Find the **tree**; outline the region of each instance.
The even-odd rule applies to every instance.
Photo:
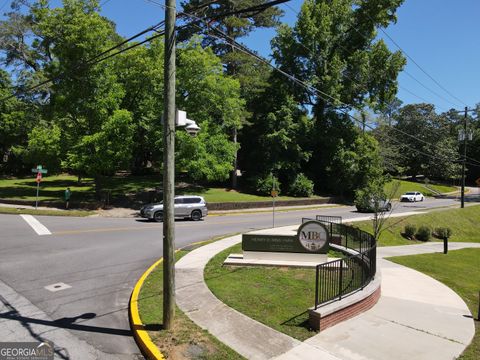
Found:
[[[413,104],[402,107],[396,117],[395,134],[391,134],[398,140],[401,157],[401,165],[405,168],[406,174],[415,177],[420,174],[431,178],[450,179],[459,173],[459,164],[455,162],[458,158],[458,145],[456,137],[451,136],[451,125],[445,116],[440,116],[436,113],[433,105],[429,104]]]
[[[0,170],[6,172],[21,172],[22,168],[18,152],[14,151],[14,147],[25,146],[28,131],[32,126],[36,109],[28,106],[23,102],[13,97],[0,103]],[[13,86],[9,75],[5,70],[0,70],[0,98],[5,99],[13,94]]]
[[[268,177],[272,172],[279,179],[280,183],[287,185],[285,189],[294,182],[297,176],[301,172],[311,155],[307,147],[307,138],[311,130],[311,122],[305,109],[300,108],[293,96],[288,93],[288,89],[280,79],[270,76],[269,81],[270,85],[262,95],[258,97],[255,107],[252,107],[252,117],[249,125],[243,129],[241,140],[243,147],[239,159],[241,166],[252,181],[258,178],[263,179]],[[256,187],[256,183],[251,185]]]
[[[119,150],[123,146],[127,146],[131,141],[131,132],[129,128],[130,115],[124,111],[119,113],[120,102],[124,94],[122,86],[118,82],[113,61],[107,61],[97,64],[85,64],[88,60],[115,44],[119,39],[113,24],[98,13],[98,2],[94,0],[64,0],[62,8],[48,9],[46,1],[40,1],[31,10],[38,36],[37,47],[44,49],[51,59],[44,67],[44,75],[54,79],[49,91],[48,106],[52,120],[61,128],[64,135],[62,139],[64,158],[63,166],[78,173],[93,176],[95,180],[97,195],[101,194],[102,176],[111,174],[130,158],[130,154]],[[120,158],[107,156],[111,151],[104,153],[106,144],[101,141],[107,142],[108,146],[119,151]],[[116,161],[121,158],[122,162]]]
[[[156,39],[147,46],[139,46],[124,53],[115,58],[115,71],[123,88],[124,95],[121,101],[120,108],[130,111],[132,115],[133,125],[135,129],[132,153],[132,162],[131,166],[132,172],[136,174],[153,170],[153,166],[158,159],[162,159],[162,134],[161,119],[163,112],[163,102],[159,100],[158,94],[162,93],[163,86],[163,64],[164,50],[163,39]]]
[[[281,26],[276,37],[272,40],[273,56],[280,68],[310,86],[310,90],[292,83],[290,89],[299,103],[312,109],[314,126],[311,136],[311,146],[312,156],[309,162],[309,172],[314,175],[317,184],[322,184],[325,189],[332,190],[349,181],[330,170],[339,166],[332,159],[348,158],[358,133],[352,125],[352,121],[346,113],[353,109],[361,110],[367,106],[376,110],[393,100],[397,91],[397,77],[406,61],[400,52],[391,53],[383,41],[377,39],[376,27],[385,27],[395,20],[395,11],[403,0],[390,0],[386,1],[370,0],[361,2],[350,0],[305,0],[294,28],[285,25]],[[331,184],[335,178],[338,183],[333,186],[324,184]],[[350,173],[345,170],[340,172],[346,176]]]
[[[248,35],[257,29],[274,27],[279,24],[279,19],[283,12],[279,8],[274,6],[268,7],[261,11],[256,11],[236,13],[242,10],[266,4],[270,0],[241,0],[237,1],[223,0],[214,1],[204,0],[189,0],[181,3],[186,13],[194,13],[202,18],[212,20],[215,27],[228,36],[227,40],[219,42],[218,35],[214,32],[210,36],[207,23],[201,22],[192,27],[187,28],[180,36],[181,39],[189,38],[192,33],[198,33],[198,27],[203,27],[206,33],[202,41],[203,47],[211,47],[215,54],[219,55],[226,66],[226,73],[240,80],[243,96],[248,102],[258,90],[251,91],[254,87],[263,85],[265,66],[258,61],[253,59],[248,55],[237,51],[233,45],[233,41]],[[237,143],[238,133],[248,121],[248,114],[244,113],[239,122],[233,123],[230,129],[233,142]],[[231,188],[237,188],[237,171],[238,167],[237,152],[233,160],[233,168],[231,174]],[[251,107],[247,101],[247,109]],[[225,14],[229,15],[219,17]]]
[[[58,125],[49,123],[41,120],[31,131],[28,135],[28,142],[25,147],[17,146],[14,148],[14,152],[20,157],[25,164],[34,167],[39,164],[45,166],[51,173],[55,173],[61,169],[62,152],[61,139],[61,130]]]
[[[245,102],[240,96],[240,85],[238,81],[224,74],[221,60],[208,48],[203,50],[199,38],[195,38],[183,45],[178,52],[177,92],[178,96],[177,102],[179,108],[187,111],[188,117],[195,120],[202,129],[197,138],[192,139],[181,132],[177,132],[178,148],[177,164],[180,170],[185,170],[195,180],[219,181],[228,178],[228,174],[232,169],[233,159],[238,148],[237,144],[229,140],[228,129],[239,125],[245,111]]]

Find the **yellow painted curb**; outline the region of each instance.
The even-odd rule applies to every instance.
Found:
[[[153,264],[140,278],[135,286],[130,299],[129,309],[130,319],[130,325],[135,339],[142,352],[146,357],[147,359],[154,360],[164,360],[165,358],[156,345],[152,341],[148,333],[144,328],[144,325],[141,321],[138,308],[138,299],[141,287],[148,276],[159,264],[163,262],[163,258]]]

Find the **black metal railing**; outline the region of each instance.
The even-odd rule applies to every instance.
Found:
[[[374,237],[370,234],[362,230],[345,225],[340,222],[331,222],[319,216],[316,217],[328,227],[331,241],[329,245],[333,248],[342,252],[345,256],[340,259],[327,262],[316,266],[315,309],[321,306],[343,298],[356,292],[363,289],[374,277],[376,273],[376,242]],[[302,222],[315,219],[302,219]]]

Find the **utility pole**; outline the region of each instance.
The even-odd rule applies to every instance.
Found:
[[[175,59],[176,35],[175,29],[176,15],[176,0],[166,0],[165,15],[165,48],[164,71],[164,106],[163,129],[163,200],[163,324],[165,329],[171,329],[173,324],[175,312],[175,278],[174,265],[175,261],[174,252],[175,245],[174,212],[174,174],[175,116],[176,112],[175,97],[176,66]]]
[[[464,204],[465,186],[465,178],[466,158],[466,152],[467,132],[467,115],[468,109],[466,106],[464,110],[465,111],[464,116],[464,133],[463,140],[464,140],[462,168],[462,174],[461,195],[461,208],[464,208]]]

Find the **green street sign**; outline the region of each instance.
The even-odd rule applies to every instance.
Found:
[[[48,170],[46,169],[40,169],[36,168],[38,169],[31,169],[31,172],[34,173],[39,173],[39,172],[43,174],[49,173],[48,172]]]
[[[38,170],[42,170],[42,165],[38,165],[37,168]]]

